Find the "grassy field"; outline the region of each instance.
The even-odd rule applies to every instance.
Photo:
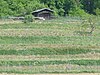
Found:
[[[20,22],[18,23],[10,23],[9,25],[8,21],[6,24],[2,23],[0,23],[0,73],[7,73],[26,74],[36,74],[43,73],[41,74],[48,73],[52,74],[61,73],[65,74],[68,73],[100,73],[100,23],[97,23],[95,26],[95,30],[92,35],[86,34],[80,35],[74,32],[80,31],[82,29],[81,24],[81,20],[75,18],[73,19],[64,19],[45,21],[36,21],[32,23],[26,24]]]

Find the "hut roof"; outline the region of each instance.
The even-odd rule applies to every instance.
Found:
[[[48,8],[42,8],[44,9],[40,9],[32,12],[33,13],[37,13],[43,11],[48,11],[52,12],[54,11]]]

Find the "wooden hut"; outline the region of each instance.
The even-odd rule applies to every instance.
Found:
[[[32,15],[36,17],[41,17],[45,19],[51,19],[52,18],[53,10],[52,10],[48,8],[42,8],[44,9],[40,9],[32,12]]]

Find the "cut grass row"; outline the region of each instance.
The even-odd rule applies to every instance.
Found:
[[[67,62],[71,63],[70,64],[83,65],[85,66],[90,65],[96,65],[100,66],[100,60],[71,60]]]
[[[86,35],[87,36],[90,34],[85,34],[84,32],[81,28],[80,29],[78,25],[76,26],[70,25],[66,27],[62,27],[64,28],[58,26],[54,26],[54,28],[50,28],[52,27],[48,28],[44,27],[44,28],[36,28],[32,29],[34,28],[31,29],[27,27],[25,29],[21,28],[15,29],[17,28],[13,29],[14,28],[10,29],[9,28],[7,29],[0,29],[0,33],[1,31],[0,36],[20,36],[18,37],[23,36],[27,36],[25,37],[30,36],[74,36],[72,35],[77,36],[78,36],[80,35],[76,32],[84,33],[81,35]],[[94,37],[98,36],[99,38],[100,34],[99,36],[100,32],[100,30],[99,32],[100,28],[99,30],[98,27],[97,27],[91,37],[94,36]],[[89,31],[88,29],[87,33]],[[82,31],[83,31],[83,32],[79,32]],[[38,25],[36,26],[38,27]],[[63,26],[62,24],[61,26]],[[57,28],[58,27],[60,28]],[[60,29],[61,28],[63,29]]]
[[[73,30],[71,33],[70,30],[66,30],[56,29],[0,29],[0,36],[20,36],[18,37],[22,36],[26,37],[31,36],[69,36],[67,35],[72,36],[73,34]],[[69,34],[69,32],[70,32],[70,33]]]
[[[67,64],[79,65],[80,67],[81,65],[88,66],[94,66],[92,65],[96,66],[100,66],[100,60],[69,60],[65,61],[67,60],[63,61],[59,60],[49,61],[40,61],[34,60],[32,61],[0,61],[0,66],[37,66],[50,65],[54,65]]]
[[[39,22],[37,23],[33,22],[35,23],[23,24],[25,23],[15,24],[0,24],[0,29],[46,29],[44,28],[49,29],[64,29],[68,28],[73,27],[72,24],[68,23],[70,24],[62,23],[54,22],[56,23],[50,22]],[[74,23],[74,25],[75,25],[75,24]]]
[[[37,44],[65,44],[69,45],[67,44],[71,45],[75,45],[88,46],[94,45],[99,46],[100,44],[100,39],[99,41],[100,37],[93,37],[89,36],[87,37],[77,36],[69,37],[65,37],[61,36],[63,37],[59,36],[36,36],[22,37],[14,37],[4,36],[0,36],[0,44],[34,44],[32,43]]]
[[[72,55],[76,54],[80,54],[91,53],[100,53],[100,50],[92,50],[88,49],[74,48],[32,48],[34,49],[26,50],[0,50],[0,55],[61,55],[74,54]]]
[[[0,73],[3,75],[9,75],[9,74],[13,75],[11,74],[15,75],[19,74],[18,75],[20,74],[22,75],[26,75],[29,74],[27,75],[31,74],[34,75],[32,74],[36,75],[34,74],[38,75],[37,74],[39,75],[41,73],[43,75],[45,72],[45,75],[47,74],[51,75],[51,74],[55,75],[57,74],[61,75],[59,74],[64,75],[62,74],[66,75],[64,74],[68,75],[67,74],[70,75],[75,75],[73,74],[77,75],[76,73],[81,73],[79,74],[78,75],[84,74],[85,75],[92,75],[90,74],[94,75],[99,75],[100,73],[100,71],[96,70],[98,69],[93,70],[92,68],[92,70],[88,69],[80,70],[66,71],[62,69],[63,70],[55,70],[47,69],[49,70],[44,70],[40,68],[40,70],[36,69],[28,70],[29,69],[24,70],[20,69],[15,69],[13,68],[9,70],[8,69],[6,70],[0,70]],[[70,74],[68,74],[68,73],[69,73]],[[88,73],[89,74],[87,74],[87,73]],[[97,74],[95,74],[95,73],[96,73]]]
[[[63,40],[64,39],[59,37],[47,36],[48,37],[44,36],[37,36],[23,37],[12,37],[6,36],[2,37],[1,35],[0,40],[1,41],[0,44],[16,44],[20,43],[24,44],[27,43],[25,44],[32,43],[39,43],[39,44],[43,43],[41,44],[46,43],[52,43],[50,44],[57,43],[61,43]]]
[[[0,61],[7,61],[5,60],[14,61],[30,61],[34,60],[45,61],[58,60],[64,61],[65,60],[75,60],[73,59],[79,60],[83,60],[81,59],[86,60],[92,60],[90,59],[95,60],[99,60],[100,58],[100,53],[94,53],[96,54],[88,53],[86,54],[78,54],[70,55],[72,54],[62,55],[0,55]],[[16,58],[16,59],[15,60],[15,58]]]
[[[11,66],[3,67],[5,66],[0,67],[0,73],[10,73],[25,74],[35,74],[40,73],[38,74],[42,73],[45,74],[43,73],[55,74],[62,73],[60,74],[64,73],[66,74],[67,73],[85,73],[83,72],[88,73],[100,73],[100,69],[99,71],[100,67],[100,66],[83,66],[73,65],[69,65],[72,67],[69,69],[67,68],[68,64],[64,64],[66,65],[51,65],[37,66]]]
[[[100,50],[100,46],[98,45],[88,45],[84,46],[78,45],[73,44],[75,45],[67,44],[0,44],[0,50],[30,50],[34,48],[58,48],[56,49],[63,48],[67,48],[65,49],[74,48],[78,48],[85,49],[96,50]]]
[[[76,36],[80,36],[78,35],[83,36],[85,35],[86,36],[87,34],[87,38],[89,34],[88,33],[86,34],[86,32],[81,32],[78,28],[77,30],[71,29],[73,30],[69,29],[65,29],[67,30],[61,29],[0,29],[0,36],[13,36],[11,37],[17,36],[21,37],[21,36],[25,37],[32,36],[69,36],[69,37],[73,36],[71,37]],[[92,35],[89,36],[94,37],[99,37],[100,35],[99,36],[100,33],[98,29],[95,31],[94,32]],[[75,29],[76,29],[76,28],[75,27]],[[79,33],[81,34],[78,34]]]

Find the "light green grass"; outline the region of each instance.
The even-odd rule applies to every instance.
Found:
[[[68,63],[75,65],[75,64],[78,65],[91,66],[95,66],[93,65],[98,66],[100,65],[100,60],[69,60],[65,61],[67,60],[63,61],[58,60],[52,61],[38,61],[40,60],[36,61],[38,60],[34,60],[32,61],[0,61],[0,66],[37,66],[50,65],[55,65],[66,64],[70,64]]]
[[[80,48],[57,48],[59,49],[55,48],[32,48],[34,49],[26,50],[0,50],[0,55],[63,55],[72,54],[70,55],[79,54],[83,54],[96,52],[94,53],[100,53],[100,51],[98,50],[82,49]]]
[[[81,18],[71,18],[73,19],[65,18],[66,19],[62,18],[58,19],[45,21],[37,21],[32,23],[26,24],[22,23],[16,24],[0,24],[0,56],[3,56],[1,57],[0,58],[0,73],[17,73],[24,74],[45,73],[87,73],[100,73],[100,49],[100,29],[99,22],[96,24],[95,29],[92,35],[83,35],[73,34],[76,32],[81,30],[82,29],[81,24],[82,20],[79,19]],[[16,57],[19,56],[18,58]]]
[[[1,73],[18,73],[22,74],[20,73],[24,74],[22,73],[27,74],[42,73],[100,73],[100,65],[99,67],[100,63],[100,60],[71,60],[69,61],[1,61],[0,64],[2,67],[0,70]],[[75,61],[77,62],[78,61],[78,63],[72,63],[71,62]],[[84,63],[85,61],[85,65]],[[69,64],[70,62],[71,64]]]
[[[100,44],[100,39],[99,41],[100,37],[86,36],[87,37],[79,36],[67,37],[63,36],[65,37],[61,36],[63,37],[59,36],[36,36],[22,37],[10,37],[6,36],[2,37],[1,35],[0,40],[0,44],[60,44],[73,45],[88,46],[99,46]]]
[[[70,60],[69,63],[71,64],[84,65],[84,66],[91,65],[89,66],[94,65],[98,65],[99,67],[100,63],[100,60]]]

